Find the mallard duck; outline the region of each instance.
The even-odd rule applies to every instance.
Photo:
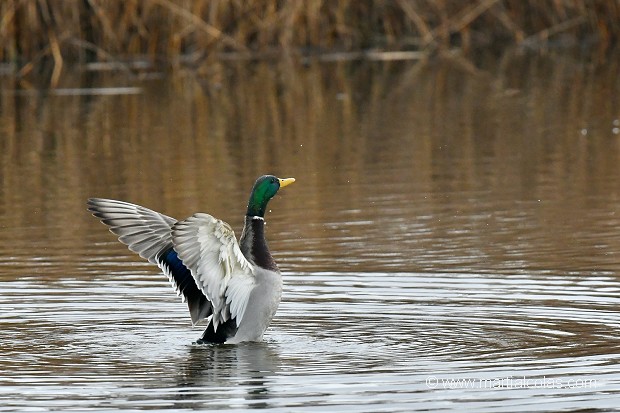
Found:
[[[265,212],[268,202],[280,189],[294,182],[294,178],[281,179],[271,175],[265,175],[257,179],[250,194],[243,230],[238,243],[229,224],[204,213],[197,213],[186,219],[180,221],[142,206],[111,199],[92,198],[88,200],[88,209],[117,235],[120,242],[150,262],[159,266],[168,277],[177,294],[187,303],[193,326],[202,320],[207,320],[207,326],[198,343],[237,343],[247,341],[261,341],[280,303],[282,288],[282,279],[278,268],[269,250],[265,237]]]

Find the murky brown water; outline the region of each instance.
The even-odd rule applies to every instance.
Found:
[[[557,411],[575,409],[615,410],[620,402],[620,64],[612,58],[606,65],[562,55],[507,54],[501,58],[483,57],[474,62],[446,58],[431,62],[268,64],[250,62],[217,64],[200,76],[182,73],[172,78],[111,73],[67,72],[59,91],[49,95],[0,77],[0,346],[0,410],[124,410],[267,409],[275,411]],[[130,253],[85,210],[85,198],[96,196],[129,200],[182,219],[199,210],[218,216],[240,231],[247,195],[256,176],[269,172],[298,179],[270,204],[268,239],[286,279],[283,302],[264,343],[214,347],[191,345],[201,331],[190,327],[188,314],[159,271]]]

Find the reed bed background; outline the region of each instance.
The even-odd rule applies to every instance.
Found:
[[[76,62],[144,60],[173,66],[184,63],[200,62],[204,57],[226,53],[238,56],[263,56],[280,52],[311,53],[354,51],[373,49],[382,51],[433,50],[450,47],[467,48],[510,43],[545,44],[549,42],[594,43],[606,49],[618,39],[620,32],[620,0],[376,0],[372,1],[340,0],[281,1],[267,0],[244,1],[239,0],[4,0],[0,4],[0,62],[13,63],[22,71],[28,71],[28,64],[51,57],[58,66],[64,61]]]

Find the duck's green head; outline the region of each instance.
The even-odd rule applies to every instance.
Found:
[[[249,201],[246,216],[253,216],[264,217],[266,207],[270,199],[275,196],[279,189],[295,182],[295,178],[286,178],[284,179],[278,178],[272,175],[264,175],[257,179],[252,189]]]

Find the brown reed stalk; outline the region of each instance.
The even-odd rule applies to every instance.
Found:
[[[115,59],[122,61],[141,59],[154,63],[174,64],[191,55],[195,61],[206,56],[233,53],[243,56],[270,55],[274,52],[317,53],[329,51],[360,51],[366,49],[393,51],[429,50],[451,47],[475,47],[482,44],[487,45],[552,42],[559,36],[577,43],[586,40],[597,41],[601,48],[609,48],[620,36],[620,0],[385,0],[363,1],[350,0],[332,1],[328,0],[296,1],[256,0],[251,2],[239,0],[2,0],[0,4],[0,62],[15,62],[22,75],[44,60],[50,60],[56,68],[55,78],[65,62],[84,62]]]

